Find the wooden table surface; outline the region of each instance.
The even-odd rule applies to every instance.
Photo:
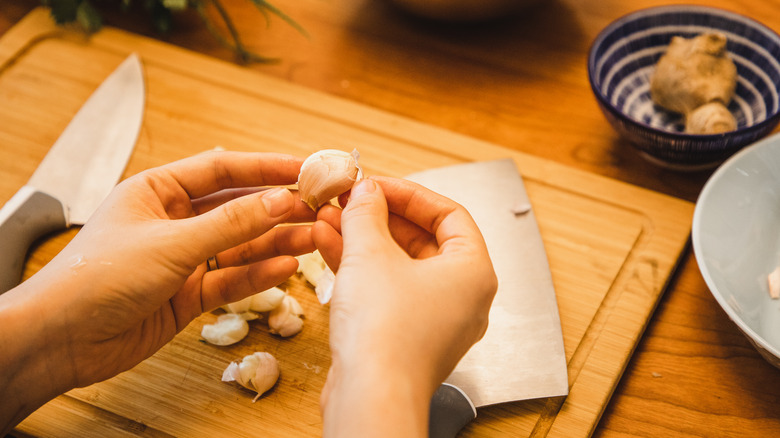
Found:
[[[547,0],[518,16],[495,23],[476,25],[441,25],[408,17],[383,0],[277,0],[273,3],[300,23],[311,35],[307,39],[276,18],[267,26],[249,0],[222,0],[245,44],[260,54],[281,58],[275,65],[254,64],[247,67],[295,83],[561,163],[694,202],[711,172],[679,173],[658,168],[639,157],[629,145],[615,134],[598,110],[587,81],[586,60],[589,45],[601,29],[616,18],[639,8],[678,2],[641,0],[629,2],[617,0]],[[692,252],[682,258],[679,272],[663,297],[595,432],[595,436],[780,436],[780,371],[763,360],[727,317],[710,294],[700,274]],[[125,13],[112,10],[119,0],[101,8],[106,23],[230,62],[236,57],[213,38],[196,13],[189,11],[175,15],[173,32],[166,36],[155,33],[140,6]],[[687,2],[726,8],[757,19],[780,32],[780,0],[712,0]],[[0,34],[7,30],[40,3],[34,0],[1,0],[0,5]]]

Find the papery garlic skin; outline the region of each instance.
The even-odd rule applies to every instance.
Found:
[[[335,280],[335,274],[326,265],[326,267],[318,279],[315,289],[315,293],[320,304],[324,305],[328,303],[332,297]]]
[[[242,386],[249,389],[257,392],[253,402],[274,386],[279,377],[280,373],[278,362],[274,356],[266,352],[256,352],[251,355],[245,356],[240,362],[236,361],[230,363],[223,373],[222,381],[226,382],[235,381]]]
[[[358,164],[359,153],[355,150],[351,153],[333,149],[327,149],[318,151],[306,158],[301,167],[298,179],[298,188],[301,199],[314,211],[334,198],[350,190],[354,183],[362,177],[362,172]]]
[[[290,337],[300,332],[303,327],[303,309],[295,298],[287,294],[283,301],[278,307],[271,311],[268,317],[268,324],[271,333],[279,335],[283,337]]]
[[[216,324],[208,324],[204,325],[201,332],[201,336],[209,343],[220,346],[225,346],[234,344],[246,337],[249,331],[249,326],[245,317],[241,314],[228,313],[219,316]]]

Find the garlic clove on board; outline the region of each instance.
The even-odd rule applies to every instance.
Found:
[[[343,151],[332,149],[319,150],[305,159],[302,165],[298,179],[298,189],[302,200],[311,208],[315,210],[332,199],[350,190],[354,183],[362,177],[362,172],[358,164],[359,153],[354,149],[351,154]]]
[[[222,309],[229,313],[234,313],[238,314],[250,311],[250,307],[252,299],[252,295],[241,300],[234,302],[221,306]]]
[[[273,287],[250,297],[251,301],[249,306],[252,311],[257,312],[267,312],[272,310],[280,305],[286,295],[284,291],[277,287]]]
[[[235,313],[240,314],[256,312],[267,312],[278,306],[281,302],[285,295],[284,291],[277,287],[273,287],[264,291],[255,294],[238,301],[221,306],[222,309],[229,313]]]
[[[231,345],[238,342],[248,335],[249,330],[249,326],[246,319],[243,314],[226,313],[218,317],[217,323],[204,325],[201,332],[201,336],[208,342],[215,345],[224,346]]]
[[[242,386],[246,388],[257,392],[253,402],[274,386],[279,377],[280,373],[278,362],[270,353],[264,352],[256,352],[251,355],[246,356],[240,361],[231,362],[223,372],[222,381],[225,382],[235,381]]]
[[[286,295],[280,305],[271,311],[268,317],[268,324],[271,333],[279,335],[283,337],[290,337],[300,332],[303,327],[303,310],[297,300],[290,295]]]

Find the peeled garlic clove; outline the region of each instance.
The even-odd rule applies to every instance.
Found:
[[[332,199],[350,190],[356,181],[363,175],[357,163],[359,155],[355,149],[351,154],[343,151],[332,149],[325,149],[317,152],[309,156],[302,165],[298,179],[298,187],[301,198],[309,207],[315,210]]]
[[[297,257],[299,262],[298,272],[301,272],[309,283],[316,287],[319,279],[322,275],[327,266],[324,260],[318,250],[315,250],[314,252],[302,255]]]
[[[286,295],[281,304],[276,308],[270,312],[268,319],[269,328],[271,333],[277,334],[283,337],[289,337],[301,332],[303,325],[303,320],[301,317],[303,314],[303,310],[298,301],[290,295]]]
[[[272,310],[280,305],[286,295],[285,292],[277,287],[274,287],[254,295],[251,297],[250,310],[257,312],[267,312]]]
[[[258,392],[253,402],[257,400],[260,396],[272,388],[278,379],[280,372],[277,360],[270,354],[266,352],[256,352],[251,355],[246,356],[239,362],[235,361],[230,363],[223,373],[222,380],[223,382],[235,381],[242,386],[249,389]]]
[[[252,300],[251,296],[238,301],[221,306],[222,309],[229,313],[235,313],[240,314],[238,313],[248,312],[250,309],[250,305]]]
[[[201,332],[201,336],[208,342],[215,345],[224,346],[233,344],[246,337],[249,331],[249,326],[245,318],[239,314],[228,313],[218,316],[217,323],[204,325]]]

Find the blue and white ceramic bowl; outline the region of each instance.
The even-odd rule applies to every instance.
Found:
[[[780,36],[765,26],[747,17],[720,9],[698,6],[675,5],[658,7],[637,11],[615,21],[600,33],[591,47],[588,60],[588,71],[590,83],[599,105],[608,120],[618,132],[640,150],[650,160],[668,167],[682,169],[712,168],[743,147],[768,134],[778,123],[780,115]],[[735,95],[728,107],[737,120],[737,130],[723,134],[697,135],[683,133],[684,122],[681,116],[654,105],[650,96],[650,80],[657,62],[674,36],[692,37],[711,31],[723,33],[728,39],[727,49],[737,68],[738,78]]]

